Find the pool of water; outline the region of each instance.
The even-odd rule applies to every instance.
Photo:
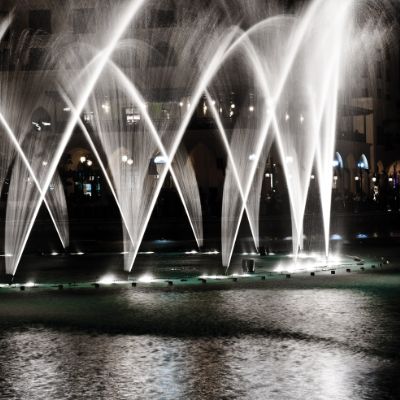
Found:
[[[400,363],[400,273],[395,269],[390,271],[329,277],[329,284],[311,278],[284,280],[278,285],[246,287],[232,286],[224,289],[196,288],[135,288],[127,289],[6,292],[0,294],[0,398],[12,399],[309,399],[395,399],[400,397],[398,374]]]

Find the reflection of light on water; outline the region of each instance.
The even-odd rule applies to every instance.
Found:
[[[203,253],[203,254],[208,255],[214,255],[219,254],[219,251],[215,250],[211,251],[208,251]]]
[[[150,283],[154,281],[154,279],[153,275],[149,274],[148,272],[147,274],[145,274],[140,277],[139,277],[137,281],[141,283]]]
[[[56,252],[52,252],[51,254],[52,256],[56,256],[59,254]]]
[[[193,250],[185,252],[185,254],[189,255],[191,254],[195,254],[199,253],[195,250]]]
[[[84,253],[80,251],[79,252],[71,253],[71,255],[84,255]]]
[[[359,239],[367,239],[368,237],[368,235],[363,233],[360,233],[356,235],[356,238]]]
[[[12,254],[6,253],[8,254],[1,254],[0,257],[12,257]]]
[[[198,278],[203,279],[212,279],[216,280],[221,279],[225,279],[228,277],[224,275],[202,275]]]
[[[231,277],[251,277],[252,275],[244,273],[235,273],[231,275],[229,276]]]
[[[97,283],[102,284],[111,284],[115,282],[115,276],[111,274],[107,274],[109,275],[106,275],[99,280],[98,281]]]
[[[28,287],[34,287],[35,285],[36,284],[32,281],[30,281],[26,283],[25,286]]]
[[[316,252],[306,253],[303,252],[298,254],[296,261],[284,262],[280,263],[274,270],[276,272],[292,272],[311,271],[323,268],[327,268],[336,266],[339,264],[344,262],[344,259],[340,255],[331,254],[327,259],[324,254],[314,253]],[[295,258],[293,254],[289,254],[287,257],[291,259]]]
[[[147,251],[145,252],[140,252],[137,254],[146,255],[154,254],[154,251]]]
[[[316,253],[310,252],[312,253],[305,253],[303,252],[296,255],[297,259],[315,259],[320,257],[321,256]],[[288,254],[288,257],[291,258],[295,258],[295,255],[293,254]]]

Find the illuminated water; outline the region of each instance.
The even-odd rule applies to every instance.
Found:
[[[160,5],[158,0],[131,0],[119,2],[106,2],[93,29],[97,35],[83,35],[73,40],[62,29],[47,42],[46,57],[37,61],[40,74],[30,74],[19,64],[13,77],[5,73],[1,82],[0,129],[4,129],[2,151],[7,154],[0,166],[0,180],[4,180],[6,171],[12,165],[5,234],[6,273],[15,276],[42,204],[46,204],[64,247],[68,247],[69,238],[65,197],[55,172],[77,126],[81,127],[120,211],[124,233],[125,271],[131,271],[160,193],[169,173],[182,203],[198,247],[203,246],[203,213],[195,170],[182,141],[194,114],[202,107],[203,117],[214,120],[222,139],[228,160],[223,191],[221,233],[221,259],[224,266],[229,268],[243,215],[246,211],[255,247],[260,245],[260,201],[267,158],[273,142],[287,186],[290,208],[293,254],[303,249],[305,215],[311,176],[315,176],[321,200],[321,226],[319,234],[324,238],[324,252],[329,254],[330,220],[334,148],[339,105],[354,97],[360,65],[370,67],[369,52],[382,49],[390,42],[391,6],[385,2],[316,0],[289,11],[278,2],[266,6],[264,1],[238,2],[237,6],[229,7],[226,2],[216,0],[205,7],[195,4],[190,10],[184,0],[174,1],[170,11],[180,17],[162,31],[163,43],[149,24],[143,37],[143,23]],[[63,109],[66,124],[53,135],[30,135],[33,126],[37,132],[53,130],[51,122],[37,119],[33,112],[47,92],[45,83],[51,85],[65,102]],[[11,38],[20,59],[36,44],[23,35]],[[67,5],[54,13],[67,22],[76,10]],[[0,42],[14,17],[12,13],[0,23]],[[27,84],[20,85],[25,74],[29,77]],[[18,161],[11,163],[17,153]],[[52,195],[46,194],[56,187]],[[47,103],[54,101],[48,96]]]
[[[300,282],[287,287],[219,290],[150,290],[137,288],[125,290],[75,291],[1,294],[0,321],[0,398],[15,399],[101,398],[114,399],[335,399],[396,399],[400,393],[398,381],[400,334],[400,312],[398,306],[400,299],[399,273],[369,275],[357,281],[345,278],[337,288],[328,289],[316,286],[309,290]]]

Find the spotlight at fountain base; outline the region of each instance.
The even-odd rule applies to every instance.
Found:
[[[341,268],[348,268],[349,266],[362,265],[365,263],[361,261],[354,262],[357,260],[361,260],[359,257],[338,255],[331,255],[327,257],[322,253],[317,253],[313,252],[309,253],[302,252],[296,257],[291,254],[288,255],[286,261],[285,259],[280,262],[274,270],[274,272],[283,273],[298,273],[322,271],[330,271],[331,275],[335,274],[335,270]]]

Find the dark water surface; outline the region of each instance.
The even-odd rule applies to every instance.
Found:
[[[309,284],[310,278],[274,286],[232,287],[223,290],[186,288],[176,289],[118,289],[10,292],[0,294],[0,399],[11,399],[336,399],[397,399],[400,395],[399,377],[400,359],[400,273],[393,272],[337,277],[336,288],[322,280],[312,288]]]

